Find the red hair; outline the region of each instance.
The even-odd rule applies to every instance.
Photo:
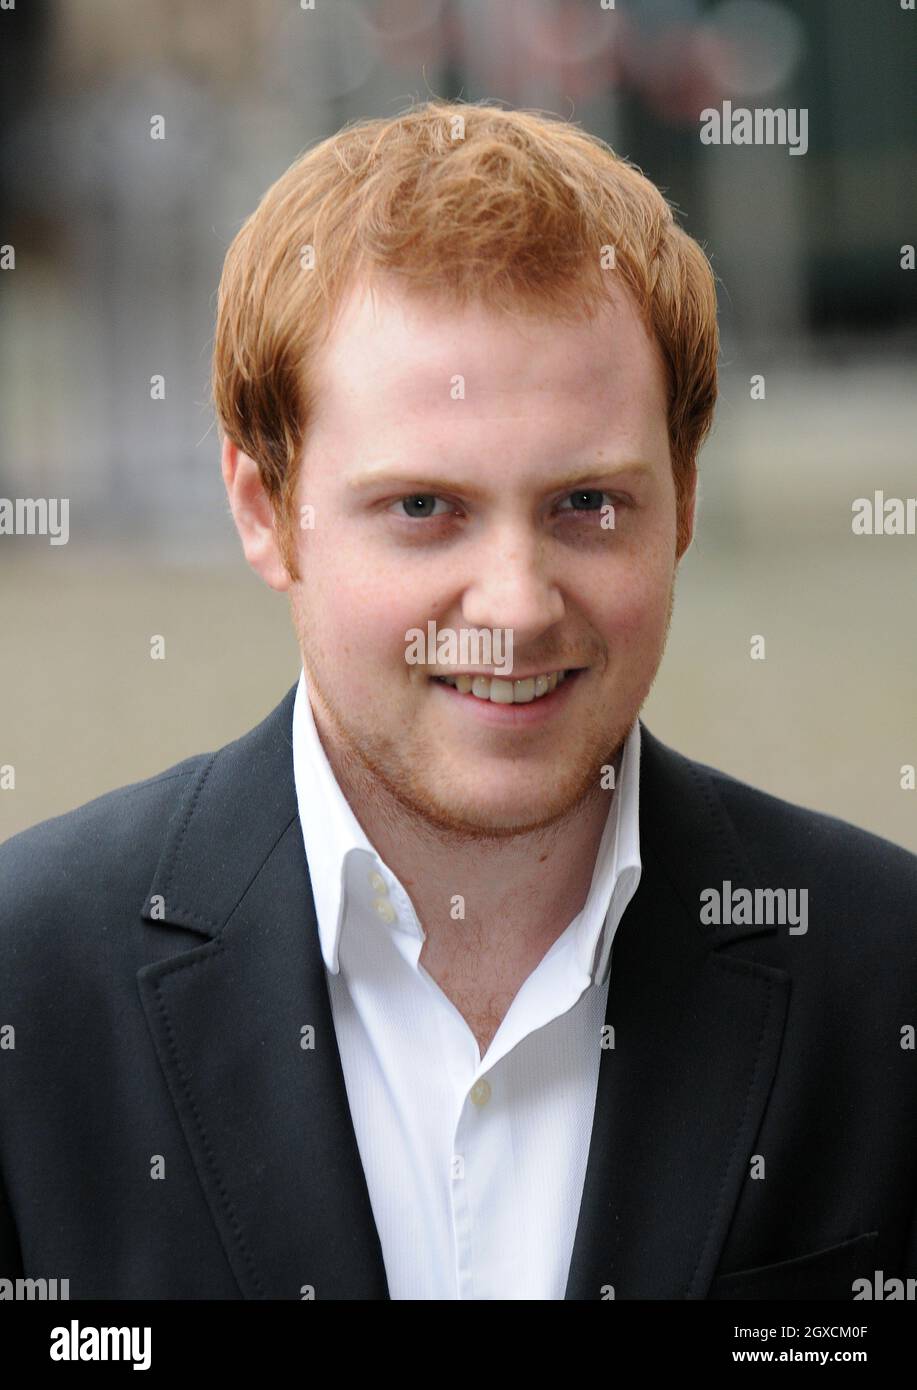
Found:
[[[314,363],[348,291],[360,276],[385,271],[407,289],[460,306],[472,300],[502,311],[575,320],[592,317],[600,303],[624,286],[661,353],[668,393],[668,432],[679,515],[679,555],[688,542],[686,509],[699,449],[711,425],[717,392],[718,333],[714,273],[701,247],[676,224],[671,207],[653,183],[603,141],[564,120],[529,111],[432,100],[393,118],[365,120],[345,128],[301,155],[268,190],[228,248],[219,287],[211,388],[221,432],[255,461],[274,510],[285,565],[297,579],[294,493],[302,450],[315,402]]]

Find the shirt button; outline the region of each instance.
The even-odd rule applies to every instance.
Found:
[[[376,870],[371,870],[368,876],[370,885],[376,893],[388,895],[388,888],[385,879]]]
[[[482,1078],[475,1083],[470,1092],[470,1096],[474,1104],[479,1107],[483,1107],[488,1101],[491,1095],[491,1088],[486,1079]]]
[[[385,922],[390,923],[395,919],[396,915],[395,909],[389,901],[383,898],[378,898],[374,900],[374,906],[377,913]]]

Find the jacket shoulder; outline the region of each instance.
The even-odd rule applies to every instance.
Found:
[[[839,992],[859,987],[867,961],[875,976],[888,979],[886,966],[895,972],[896,986],[912,990],[917,980],[917,856],[902,846],[840,818],[793,803],[663,745],[650,734],[645,744],[648,803],[643,803],[644,765],[641,753],[641,842],[646,814],[650,843],[693,913],[700,889],[721,888],[726,880],[735,889],[794,890],[805,897],[807,919],[811,924],[804,935],[794,936],[794,963],[800,963],[804,940],[809,954],[825,962],[822,985],[830,978],[840,981]]]
[[[851,901],[863,902],[864,892],[874,893],[884,900],[890,895],[899,907],[907,900],[909,915],[914,916],[917,897],[917,855],[903,846],[834,815],[804,807],[752,785],[724,771],[668,747],[643,727],[641,762],[641,828],[645,822],[655,838],[671,839],[670,827],[677,824],[682,858],[702,847],[722,859],[745,860],[761,881],[802,885],[800,875],[836,894],[853,894]],[[649,804],[643,805],[644,788],[649,794]],[[741,855],[730,854],[730,849],[741,848]],[[673,815],[676,805],[682,813]]]
[[[740,835],[748,841],[759,840],[768,853],[788,861],[805,862],[830,868],[835,872],[866,870],[903,878],[917,888],[917,855],[903,846],[834,815],[804,807],[750,785],[726,773],[703,764],[696,765],[710,778],[720,800]]]
[[[51,904],[66,908],[68,914],[78,915],[81,905],[98,912],[105,897],[118,889],[138,889],[141,901],[157,863],[170,822],[179,811],[189,788],[216,754],[195,754],[151,777],[111,790],[68,812],[38,823],[0,843],[0,922],[25,921],[26,914],[44,913]]]
[[[222,826],[236,827],[239,797],[251,796],[252,780],[259,767],[266,764],[268,787],[277,782],[276,767],[291,751],[289,731],[296,685],[261,723],[214,751],[195,754],[148,778],[114,789],[67,813],[45,820],[0,844],[0,947],[17,951],[17,942],[27,954],[60,944],[69,935],[78,947],[89,938],[106,941],[111,922],[137,922],[165,847],[176,842],[176,832],[191,822],[205,783],[211,783],[210,800],[222,808]]]

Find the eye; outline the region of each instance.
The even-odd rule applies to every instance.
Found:
[[[612,495],[596,489],[582,490],[577,489],[566,496],[574,500],[574,506],[569,510],[592,512],[600,512],[604,504],[604,499],[608,498],[614,506],[618,504]],[[558,510],[567,510],[565,507]]]
[[[431,509],[436,502],[442,503],[448,514],[449,506],[443,499],[433,494],[411,494],[395,502],[393,506],[403,508],[403,515],[413,519],[420,519],[445,514],[441,512],[437,513]]]

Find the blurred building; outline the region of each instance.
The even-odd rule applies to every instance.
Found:
[[[828,349],[839,371],[857,359],[888,355],[896,368],[914,360],[915,276],[901,270],[899,249],[917,224],[913,103],[908,78],[914,16],[852,0],[721,0],[628,0],[607,11],[588,0],[315,0],[314,9],[244,0],[85,0],[73,5],[45,1],[4,13],[3,240],[16,246],[16,271],[0,277],[4,398],[0,430],[0,490],[57,494],[78,475],[73,531],[87,537],[122,527],[169,548],[225,539],[207,387],[215,290],[226,245],[266,188],[301,150],[353,118],[396,111],[429,95],[535,106],[572,117],[634,159],[681,209],[685,226],[706,246],[721,280],[724,383],[791,360],[797,385]],[[704,148],[698,138],[698,112],[727,98],[737,103],[807,107],[810,145],[803,159],[776,148]],[[150,378],[165,377],[165,400],[150,400]],[[150,140],[150,119],[164,116],[166,139]]]
[[[903,537],[864,543],[850,535],[850,500],[878,489],[913,496],[917,277],[900,255],[917,230],[917,131],[911,94],[916,16],[897,5],[841,0],[443,0],[215,0],[30,0],[0,14],[0,246],[15,246],[16,269],[0,271],[0,496],[70,497],[70,545],[50,553],[42,540],[0,540],[0,760],[21,766],[15,798],[0,794],[0,835],[236,734],[268,710],[295,663],[283,613],[244,569],[221,484],[208,381],[216,292],[226,247],[267,188],[302,150],[359,117],[391,115],[431,96],[537,108],[574,120],[635,161],[678,207],[684,227],[704,245],[719,278],[723,369],[716,427],[703,455],[700,538],[686,559],[667,671],[651,698],[655,733],[758,784],[856,820],[917,848],[916,803],[898,788],[897,767],[916,760],[917,654],[913,641],[917,541]],[[809,148],[702,146],[699,114],[728,100],[735,105],[805,108]],[[170,630],[176,659],[152,675],[146,634]],[[750,670],[746,636],[764,630],[774,639],[768,668]],[[169,587],[166,565],[191,561],[201,573]],[[751,376],[766,377],[766,401],[751,398]],[[208,685],[225,692],[217,702],[200,693],[203,662]],[[149,138],[153,117],[165,119],[165,140]],[[151,377],[164,377],[165,398],[151,399]]]

